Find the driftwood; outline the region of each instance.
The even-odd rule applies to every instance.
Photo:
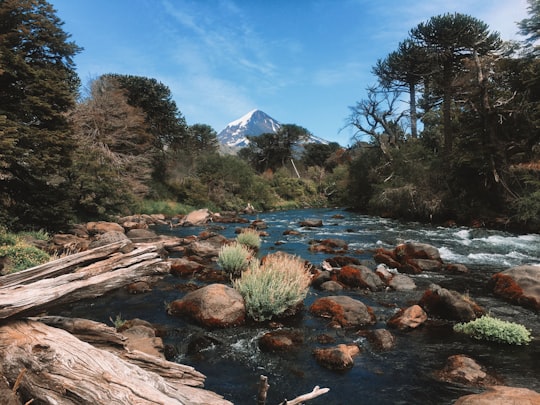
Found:
[[[297,405],[314,398],[329,392],[329,388],[320,388],[319,386],[315,386],[312,392],[299,396],[289,401],[285,399],[280,405]],[[261,374],[259,382],[259,387],[257,401],[257,405],[266,405],[267,393],[270,386],[268,383],[268,378]]]
[[[0,277],[0,320],[29,315],[34,315],[53,306],[74,302],[83,299],[94,298],[134,282],[143,280],[152,276],[167,274],[170,270],[170,264],[162,260],[159,254],[159,246],[152,244],[146,244],[136,245],[135,249],[123,254],[121,250],[127,246],[123,243],[115,243],[107,249],[100,250],[101,254],[107,250],[107,255],[99,255],[93,250],[86,255],[72,260],[61,259],[51,262],[45,267],[40,266],[41,272],[34,268],[21,272],[18,278],[8,276]],[[88,263],[90,260],[95,262],[80,268],[73,263]],[[97,258],[103,259],[96,262]]]
[[[202,385],[201,375],[189,367],[156,359],[148,360],[159,368],[169,367],[169,376],[165,377],[136,365],[108,351],[100,349],[78,339],[66,331],[31,320],[16,320],[0,327],[0,355],[4,376],[13,386],[18,379],[19,391],[23,397],[45,403],[54,403],[63,405],[90,404],[231,404],[219,395],[184,383]],[[177,370],[179,375],[190,374],[191,378],[174,378]],[[144,358],[144,354],[130,353],[134,356]]]

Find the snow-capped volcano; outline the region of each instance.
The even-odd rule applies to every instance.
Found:
[[[249,143],[247,136],[257,136],[266,133],[275,133],[281,127],[280,123],[262,111],[257,109],[254,109],[240,118],[228,124],[217,136],[218,140],[220,143],[233,148],[241,148],[247,146]]]

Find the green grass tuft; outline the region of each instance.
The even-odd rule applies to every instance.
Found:
[[[466,323],[459,323],[453,326],[455,331],[466,334],[476,339],[516,345],[528,344],[531,340],[530,331],[526,329],[523,325],[494,318],[488,315],[486,315]]]

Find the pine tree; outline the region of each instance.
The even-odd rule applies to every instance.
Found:
[[[0,216],[2,220],[21,227],[31,225],[51,228],[59,226],[67,220],[71,211],[65,170],[71,166],[70,154],[73,147],[65,112],[74,105],[79,83],[74,67],[73,57],[81,50],[75,43],[69,41],[70,35],[62,30],[63,23],[56,15],[52,6],[44,0],[2,0],[0,4],[0,117],[0,129],[2,136],[2,150],[0,154]]]

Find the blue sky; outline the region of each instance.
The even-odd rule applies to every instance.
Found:
[[[516,22],[527,17],[527,0],[259,0],[49,0],[65,23],[64,28],[84,50],[74,59],[83,85],[105,73],[131,74],[157,79],[169,87],[177,105],[189,124],[202,123],[210,125],[218,132],[231,122],[257,107],[282,123],[302,125],[315,135],[345,146],[351,144],[352,129],[343,129],[350,107],[366,96],[365,88],[376,81],[370,70],[378,59],[386,57],[405,38],[411,28],[435,15],[457,12],[468,14],[487,23],[492,31],[498,31],[504,40],[519,39]]]

